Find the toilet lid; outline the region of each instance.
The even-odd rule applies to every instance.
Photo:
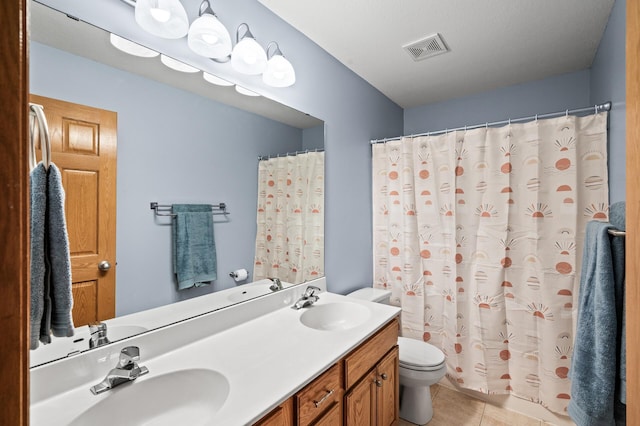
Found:
[[[410,369],[422,369],[426,367],[434,367],[439,366],[444,363],[445,359],[444,353],[433,345],[419,340],[402,337],[398,338],[400,364]]]

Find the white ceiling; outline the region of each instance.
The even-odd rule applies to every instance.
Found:
[[[614,0],[325,0],[258,0],[264,5],[300,31],[403,108],[408,108],[583,69],[590,67],[606,25]],[[433,34],[440,33],[451,52],[415,63],[401,46]]]

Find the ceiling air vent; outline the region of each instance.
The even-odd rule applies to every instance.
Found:
[[[449,51],[440,34],[436,33],[418,41],[402,46],[408,53],[414,61],[420,61]]]

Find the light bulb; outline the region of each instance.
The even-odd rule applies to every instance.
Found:
[[[188,17],[184,8],[179,0],[135,0],[135,19],[138,25],[147,32],[159,37],[173,39],[180,38],[186,35],[189,29],[189,22]]]
[[[263,82],[268,85],[274,87],[288,87],[294,84],[296,79],[295,74],[295,70],[289,61],[281,55],[278,54],[271,57],[267,63],[267,67],[262,76]]]
[[[232,48],[231,38],[227,30],[221,22],[213,15],[209,13],[205,13],[192,23],[188,33],[188,37],[187,42],[190,49],[199,55],[210,58],[217,59],[227,58],[231,52]]]
[[[263,48],[257,43],[255,39],[246,37],[237,43],[233,50],[231,57],[231,63],[233,68],[242,74],[255,75],[261,74],[265,70],[267,62],[266,54]]]
[[[171,16],[171,12],[168,10],[163,9],[159,8],[151,8],[150,11],[151,16],[157,21],[161,23],[166,23],[164,22],[170,21],[169,20]]]

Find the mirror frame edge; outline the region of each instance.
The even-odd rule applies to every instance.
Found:
[[[1,295],[0,310],[4,313],[0,318],[0,324],[5,342],[5,350],[0,351],[0,375],[4,382],[0,395],[0,404],[4,407],[0,415],[0,424],[29,425],[28,315],[29,285],[29,254],[27,209],[29,205],[28,196],[27,138],[28,130],[28,0],[8,0],[0,3],[0,15],[5,18],[0,26],[0,40],[7,40],[0,47],[0,63],[5,70],[0,77],[0,97],[7,102],[5,111],[0,117],[3,139],[0,149],[3,165],[0,169],[0,181],[3,187],[2,203],[6,214],[0,225],[0,237],[4,242],[0,247],[0,258],[7,259],[0,270]]]

